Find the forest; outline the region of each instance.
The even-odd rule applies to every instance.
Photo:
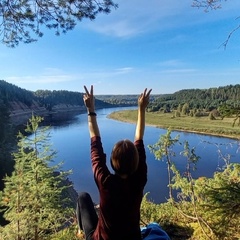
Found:
[[[82,93],[64,90],[58,90],[60,91],[54,90],[52,91],[48,90],[44,90],[30,91],[9,83],[3,80],[0,80],[0,100],[6,107],[10,111],[11,111],[10,107],[10,103],[15,101],[20,102],[28,106],[32,105],[34,101],[40,105],[50,110],[51,110],[53,106],[60,104],[73,105],[78,105],[83,106]],[[111,105],[100,100],[96,99],[96,105],[98,108],[111,106]]]
[[[219,108],[219,106],[226,105],[231,106],[234,108],[240,107],[240,85],[239,84],[235,85],[230,85],[216,88],[202,89],[186,89],[178,91],[173,94],[166,94],[161,96],[157,98],[151,103],[150,110],[153,111],[164,111],[169,112],[175,109],[180,105],[188,104],[189,109],[203,109],[207,111],[211,111],[215,109]]]

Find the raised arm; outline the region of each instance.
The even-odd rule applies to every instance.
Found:
[[[142,140],[144,135],[145,125],[145,111],[147,106],[149,102],[149,97],[152,90],[151,88],[148,92],[146,88],[143,93],[142,92],[138,99],[138,116],[136,128],[135,135],[135,141],[138,140]]]
[[[88,90],[86,86],[84,86],[85,92],[85,93],[83,96],[84,103],[87,109],[88,117],[88,122],[90,137],[91,138],[95,136],[100,136],[100,134],[99,127],[98,127],[96,115],[95,110],[95,104],[93,92],[93,87],[91,84],[90,93]]]

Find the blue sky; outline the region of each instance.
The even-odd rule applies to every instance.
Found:
[[[202,89],[240,83],[240,30],[235,32],[230,39],[226,49],[221,45],[227,38],[229,33],[240,24],[239,14],[240,0],[222,1],[222,9],[206,13],[204,10],[191,7],[192,0],[133,0],[129,1],[123,0],[118,0],[119,8],[108,15],[100,15],[93,21],[85,20],[79,23],[74,30],[58,37],[53,32],[46,30],[43,37],[35,43],[29,44],[21,44],[15,48],[9,48],[4,45],[0,44],[0,78],[25,89],[34,91],[38,89],[78,91],[83,92],[83,85],[89,86],[93,83],[95,90],[95,94],[139,94],[145,87],[153,89],[153,94],[170,93],[183,89],[198,88]]]

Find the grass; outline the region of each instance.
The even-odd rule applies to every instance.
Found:
[[[174,117],[172,113],[147,112],[146,113],[146,124],[148,125],[155,126],[161,128],[171,128],[171,130],[177,130],[181,131],[194,132],[202,134],[213,135],[238,139],[240,138],[240,127],[236,125],[233,128],[233,122],[234,118],[226,118],[222,119],[210,120],[208,116],[200,117],[192,117],[188,116]],[[137,110],[124,110],[126,111],[113,112],[107,117],[120,121],[136,123],[137,117]]]

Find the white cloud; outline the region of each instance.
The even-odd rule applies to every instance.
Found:
[[[119,68],[115,70],[115,73],[118,74],[126,74],[133,71],[135,69],[131,67],[125,67],[123,68]]]
[[[172,59],[164,61],[158,63],[158,65],[162,67],[166,67],[171,68],[169,67],[173,68],[174,66],[174,68],[178,67],[182,67],[182,66],[186,65],[185,62],[182,61],[178,59]]]
[[[41,84],[48,83],[53,83],[64,82],[71,81],[72,79],[72,77],[67,75],[51,75],[53,76],[47,75],[49,76],[16,76],[6,77],[6,81],[16,84],[17,83],[43,83]]]
[[[76,78],[76,76],[68,74],[62,71],[61,69],[48,67],[43,70],[43,72],[38,75],[34,75],[16,76],[12,76],[6,77],[6,81],[16,84],[20,83],[20,84],[24,83],[31,84],[29,83],[38,84],[44,84],[69,82],[75,80]]]
[[[183,74],[194,73],[198,71],[195,69],[188,68],[184,68],[182,69],[173,69],[165,70],[161,71],[161,73],[168,74]]]
[[[48,67],[50,68],[45,68],[41,74],[37,75],[14,76],[10,76],[5,78],[6,81],[13,84],[18,85],[30,84],[41,85],[47,85],[61,83],[68,83],[76,81],[87,81],[85,82],[93,81],[97,83],[97,84],[101,84],[102,82],[103,81],[111,79],[119,75],[129,74],[129,73],[134,71],[134,68],[130,67],[125,67],[114,69],[97,69],[76,74],[71,74],[67,73],[60,69],[56,68],[52,68]]]
[[[128,37],[157,28],[166,28],[164,27],[174,24],[166,20],[171,16],[178,15],[186,6],[191,7],[183,1],[169,0],[161,0],[163,1],[155,0],[148,1],[142,0],[133,0],[129,1],[121,0],[116,3],[120,4],[118,9],[114,10],[108,15],[99,15],[96,20],[85,25],[89,28],[97,32],[103,33],[107,35],[112,35],[118,37]]]

